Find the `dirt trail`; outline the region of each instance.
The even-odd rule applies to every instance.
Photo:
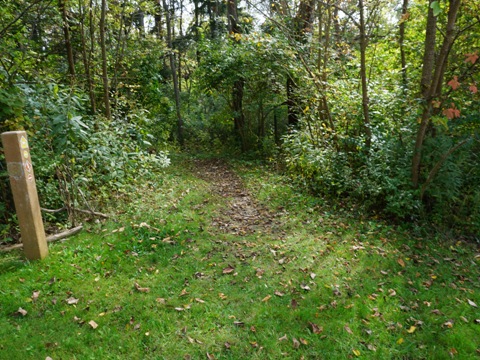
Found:
[[[195,160],[195,172],[198,177],[211,183],[212,192],[223,197],[228,198],[228,203],[227,208],[223,210],[222,216],[214,218],[212,224],[224,232],[236,235],[243,235],[255,233],[273,233],[277,228],[277,223],[274,219],[276,215],[270,212],[256,203],[245,187],[241,179],[224,161],[217,159],[208,159],[206,160]]]

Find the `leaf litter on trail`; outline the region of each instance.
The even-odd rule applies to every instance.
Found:
[[[316,324],[312,322],[309,322],[310,327],[312,332],[315,334],[321,334],[323,331],[323,327]]]
[[[478,308],[477,304],[471,300],[469,299],[467,299],[468,304],[473,307]]]
[[[73,305],[78,304],[79,300],[79,299],[72,297],[68,297],[70,298],[66,299],[67,304],[69,305]]]
[[[221,273],[226,274],[230,274],[234,272],[235,270],[235,268],[230,265],[229,265],[221,271],[223,272]]]
[[[150,290],[150,288],[146,287],[142,287],[136,282],[135,281],[134,286],[138,292],[143,292],[148,293]]]

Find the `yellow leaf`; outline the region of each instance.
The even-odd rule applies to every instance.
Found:
[[[267,295],[266,297],[262,299],[262,302],[267,302],[269,299],[270,301],[271,295]]]
[[[305,114],[309,111],[309,106],[307,106],[303,111],[304,115]]]
[[[411,326],[407,332],[411,334],[415,332],[416,328],[415,326]]]
[[[397,345],[398,343],[399,345],[403,343],[404,341],[404,339],[403,338],[399,338],[397,341]]]
[[[356,349],[351,350],[353,351],[354,355],[358,357],[359,356],[361,355],[360,351]]]

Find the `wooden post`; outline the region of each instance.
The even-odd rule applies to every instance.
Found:
[[[30,260],[43,259],[48,255],[48,249],[41,214],[35,180],[26,133],[23,131],[15,131],[11,132],[6,132],[1,135],[13,196],[23,244],[26,257]]]

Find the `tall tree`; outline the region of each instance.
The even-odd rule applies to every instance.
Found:
[[[107,119],[111,119],[110,98],[109,91],[110,93],[109,83],[106,48],[105,34],[106,28],[106,22],[107,0],[102,0],[101,5],[100,30],[99,29],[101,51],[102,63],[102,70],[103,90],[105,111],[105,115]]]
[[[424,50],[422,74],[421,78],[420,87],[423,103],[423,109],[420,124],[417,131],[411,170],[413,187],[418,188],[420,180],[423,144],[426,136],[427,129],[430,123],[432,115],[438,110],[434,108],[432,101],[441,95],[445,72],[448,60],[448,55],[454,42],[456,33],[455,26],[459,9],[461,4],[461,0],[450,0],[442,45],[438,54],[435,53],[436,45],[437,16],[434,12],[432,4],[435,0],[430,0],[429,5],[426,27],[426,35],[424,43]]]
[[[176,64],[175,53],[173,48],[172,33],[172,24],[171,17],[170,8],[167,4],[166,0],[162,0],[165,13],[167,33],[167,43],[169,50],[169,57],[173,83],[176,109],[177,123],[177,134],[179,143],[183,148],[184,142],[183,123],[183,119],[181,115],[181,105],[180,96],[179,81],[178,77]]]
[[[67,60],[70,79],[70,83],[74,83],[75,79],[75,65],[72,45],[71,43],[70,28],[69,21],[68,17],[66,0],[58,0],[58,6],[62,16],[63,24],[62,24],[64,35],[66,52],[67,54]]]
[[[301,0],[296,15],[293,20],[293,25],[292,34],[294,40],[300,43],[305,43],[307,34],[313,32],[314,7],[314,0]],[[286,91],[287,89],[287,100],[286,102],[288,110],[288,124],[293,126],[297,125],[299,120],[298,107],[298,100],[296,93],[298,86],[294,74],[290,73],[287,78]]]
[[[359,0],[358,6],[359,8],[359,16],[360,20],[358,26],[360,34],[360,40],[359,38],[360,48],[360,73],[362,93],[362,99],[363,121],[365,134],[366,138],[365,143],[367,150],[371,145],[371,140],[372,134],[370,126],[370,118],[369,101],[367,80],[366,63],[367,37],[366,31],[365,8],[363,0]]]
[[[245,129],[245,118],[243,110],[243,100],[245,81],[242,74],[237,74],[237,77],[234,82],[232,92],[232,106],[234,114],[234,128],[236,133],[240,140],[242,151],[246,151],[247,147]],[[241,36],[237,36],[242,33],[238,21],[237,0],[227,0],[228,28],[229,32],[233,37],[234,41],[241,41]]]
[[[91,60],[93,55],[91,51],[88,55],[87,45],[85,23],[86,14],[84,5],[82,0],[79,0],[79,8],[80,18],[79,22],[80,26],[80,32],[82,59],[84,67],[85,75],[89,96],[91,113],[94,114],[96,113],[96,102],[94,88],[94,81],[92,75],[91,64]],[[90,6],[93,6],[92,0],[90,0]],[[93,38],[93,33],[89,35]],[[92,11],[90,8],[89,13]]]

